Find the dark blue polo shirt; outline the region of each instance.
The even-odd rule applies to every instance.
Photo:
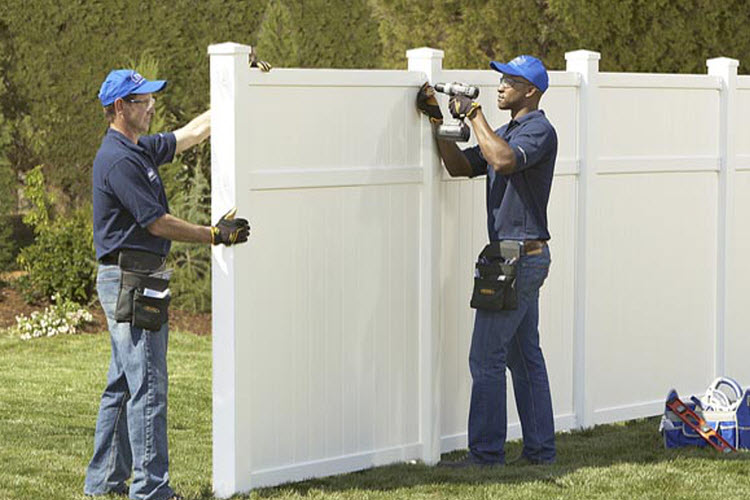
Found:
[[[158,166],[173,161],[177,141],[173,133],[159,134],[141,137],[136,145],[122,134],[110,128],[104,137],[93,164],[93,232],[97,259],[119,249],[134,249],[147,251],[164,256],[168,254],[171,244],[169,240],[152,235],[145,227],[169,211],[165,190],[158,171]]]
[[[506,240],[549,240],[547,208],[554,171],[557,149],[557,134],[542,110],[535,110],[497,129],[495,133],[506,141],[515,152],[517,164],[513,173],[505,175],[499,173],[484,159],[478,146],[462,151],[472,166],[474,176],[487,174],[487,222],[490,241]]]

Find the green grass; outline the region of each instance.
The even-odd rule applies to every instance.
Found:
[[[665,450],[657,430],[658,420],[652,418],[558,435],[558,463],[545,467],[521,466],[466,470],[446,470],[417,464],[382,467],[356,473],[259,490],[241,498],[298,499],[579,499],[660,498],[689,499],[744,499],[750,496],[750,461],[747,452],[726,458],[708,449]],[[0,338],[0,500],[81,499],[85,468],[90,457],[96,413],[110,353],[107,335],[85,335],[22,341],[5,337]],[[211,499],[211,427],[210,338],[173,332],[169,341],[170,391],[169,426],[172,484],[189,499]],[[508,443],[508,457],[519,454],[519,442]]]

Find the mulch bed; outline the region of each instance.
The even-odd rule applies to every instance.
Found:
[[[16,324],[15,317],[20,314],[28,315],[35,311],[42,311],[46,305],[32,305],[26,304],[19,293],[6,282],[6,286],[0,285],[0,329],[6,329]],[[178,331],[187,332],[197,335],[211,335],[211,313],[193,313],[170,308],[170,318],[169,323],[171,331]],[[97,303],[89,309],[95,320],[81,329],[85,333],[100,333],[107,330],[106,320],[100,305]]]

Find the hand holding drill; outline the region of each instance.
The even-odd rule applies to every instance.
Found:
[[[432,123],[438,125],[436,135],[438,139],[456,142],[464,142],[470,139],[470,128],[462,121],[467,117],[471,119],[481,106],[473,100],[479,96],[479,88],[455,82],[453,83],[437,83],[434,89],[426,82],[420,90],[417,97],[417,107],[423,113],[429,116]],[[456,123],[443,124],[443,117],[434,95],[435,91],[451,96],[449,103],[449,109],[453,117],[460,121]]]

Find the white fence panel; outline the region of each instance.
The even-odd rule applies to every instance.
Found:
[[[468,357],[474,312],[469,308],[474,260],[487,239],[484,179],[451,179],[440,165],[429,125],[414,109],[415,90],[425,81],[463,81],[480,86],[482,108],[495,128],[510,118],[496,108],[497,72],[442,70],[442,52],[426,48],[409,51],[409,71],[251,70],[246,62],[250,47],[223,43],[211,47],[212,157],[212,219],[234,206],[252,222],[252,236],[245,246],[214,249],[213,280],[214,489],[222,497],[252,488],[417,458],[433,465],[441,452],[464,447],[471,384]],[[750,113],[750,77],[737,77],[737,61],[723,58],[708,60],[708,75],[599,74],[597,53],[578,51],[566,54],[567,72],[550,72],[551,86],[541,105],[559,134],[558,160],[548,209],[553,266],[541,296],[540,334],[547,361],[557,430],[658,414],[668,388],[675,387],[684,395],[701,392],[714,375],[729,374],[749,385],[750,311],[744,304],[750,290],[750,231],[742,215],[750,210],[750,140],[740,119]],[[509,383],[509,438],[521,434]]]

